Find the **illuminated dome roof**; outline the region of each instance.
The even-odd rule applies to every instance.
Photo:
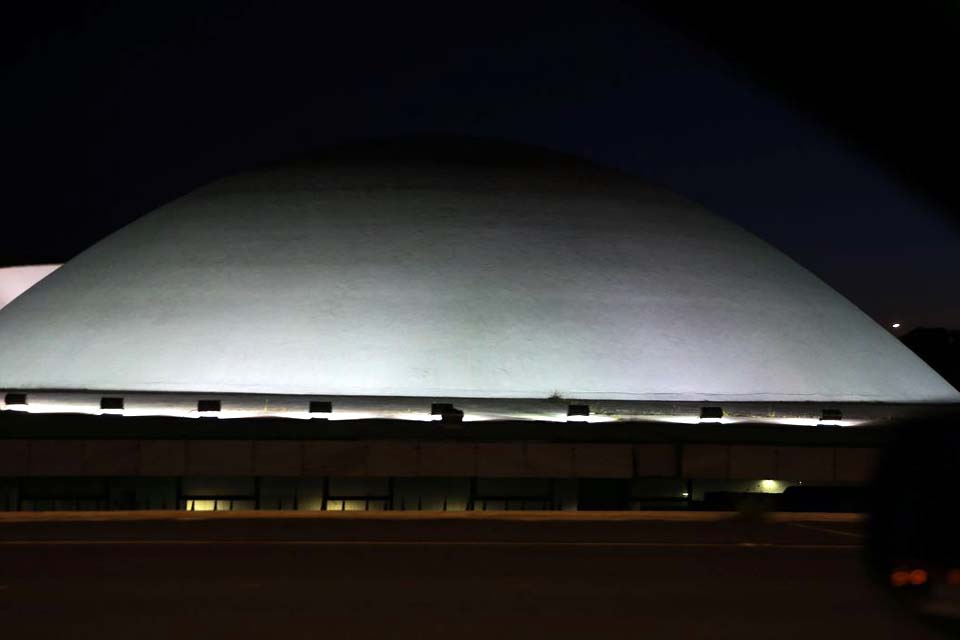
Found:
[[[789,258],[741,228],[676,195],[646,185],[631,176],[561,157],[505,151],[508,162],[491,160],[497,153],[369,153],[361,147],[310,163],[270,168],[219,180],[154,211],[86,250],[0,312],[0,389],[99,390],[488,398],[565,398],[660,401],[664,400],[957,402],[959,394],[896,339],[832,289]]]

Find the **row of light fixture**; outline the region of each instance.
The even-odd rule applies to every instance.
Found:
[[[125,407],[125,398],[118,396],[104,396],[100,398],[99,409],[107,411],[122,411]],[[217,399],[199,399],[196,405],[197,412],[207,414],[220,412],[222,407],[221,400]],[[4,398],[6,406],[28,406],[28,395],[24,393],[7,393]],[[309,413],[332,413],[332,403],[328,401],[309,401]]]
[[[431,416],[438,416],[442,423],[459,423],[463,421],[464,411],[449,403],[432,403],[431,408]],[[714,423],[722,421],[724,414],[723,408],[719,406],[705,406],[700,409],[699,422],[704,423]],[[567,410],[568,421],[587,420],[592,414],[590,406],[586,404],[569,404]],[[823,425],[838,424],[843,420],[842,410],[834,408],[824,408],[821,412],[819,423]],[[204,414],[221,412],[221,401],[217,399],[199,399],[196,406],[197,412]],[[124,409],[124,398],[117,396],[103,396],[100,400],[100,410],[116,411]],[[309,414],[332,414],[332,401],[310,401],[308,407]],[[28,404],[27,393],[6,393],[5,398],[6,406],[24,406]]]
[[[721,422],[725,415],[722,407],[718,406],[705,406],[700,409],[699,423],[712,423]],[[821,412],[819,424],[824,425],[838,425],[843,419],[843,415],[841,409],[831,408],[823,408]],[[568,419],[575,418],[586,419],[592,414],[589,405],[581,404],[569,405],[567,413]]]

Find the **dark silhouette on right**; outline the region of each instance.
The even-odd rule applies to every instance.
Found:
[[[955,330],[943,328],[931,328],[917,327],[901,337],[901,341],[955,388],[960,389],[960,330]]]

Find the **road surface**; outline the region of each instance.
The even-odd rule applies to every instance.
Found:
[[[727,514],[580,514],[539,515],[295,514],[279,518],[277,514],[0,514],[0,636],[8,638],[344,638],[496,638],[765,638],[937,638],[898,612],[865,575],[860,558],[859,522],[845,516],[785,516],[779,521],[749,521]]]

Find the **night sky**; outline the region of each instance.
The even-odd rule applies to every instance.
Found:
[[[219,176],[346,142],[382,136],[440,133],[487,136],[575,153],[666,186],[751,230],[802,263],[884,325],[960,327],[960,231],[953,171],[960,140],[953,121],[960,108],[951,91],[959,15],[948,3],[920,3],[912,10],[837,13],[817,6],[689,11],[680,3],[542,3],[422,5],[422,11],[380,3],[294,5],[243,1],[148,7],[138,2],[36,3],[13,10],[3,27],[4,230],[0,238],[0,265],[63,261],[138,216]]]

